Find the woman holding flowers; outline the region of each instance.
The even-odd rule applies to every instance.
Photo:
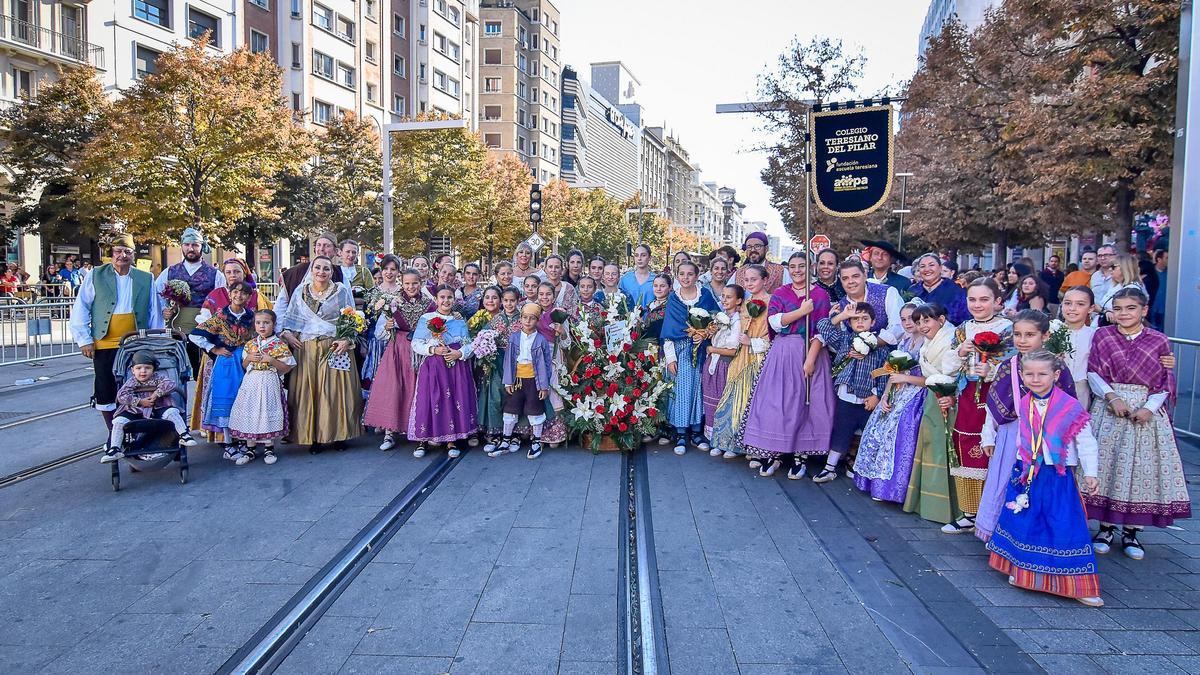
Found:
[[[688,259],[679,263],[677,270],[678,288],[669,295],[661,334],[666,368],[673,385],[667,408],[667,423],[675,429],[674,452],[678,455],[685,454],[689,442],[698,449],[707,451],[711,448],[703,433],[703,404],[701,396],[701,369],[708,340],[712,333],[709,329],[719,308],[709,289],[696,286],[699,267]]]
[[[903,305],[900,314],[901,323],[905,332],[894,350],[889,354],[885,368],[889,377],[880,403],[867,422],[860,442],[854,468],[856,486],[877,501],[903,502],[911,473],[917,438],[926,391],[918,360],[925,337],[919,333],[913,315],[921,300]]]
[[[834,396],[829,357],[818,338],[815,327],[819,321],[828,317],[831,304],[828,294],[819,285],[807,288],[809,276],[806,252],[795,252],[787,262],[792,284],[778,288],[772,296],[768,312],[770,326],[776,334],[756,385],[741,428],[741,440],[752,460],[751,468],[761,465],[760,476],[770,476],[781,467],[785,457],[793,456],[788,478],[798,479],[804,476],[804,463],[796,461],[796,456],[828,454],[834,411]]]
[[[716,332],[707,351],[707,360],[702,366],[701,392],[704,409],[704,434],[711,440],[717,407],[725,391],[728,378],[728,369],[733,357],[737,354],[740,342],[742,306],[745,298],[745,290],[740,286],[726,286],[722,281],[721,296],[722,310],[715,319]],[[711,456],[721,456],[722,450],[714,445],[709,452]],[[718,257],[714,262],[718,260],[724,263],[724,259]]]
[[[369,401],[370,393],[375,375],[388,342],[386,335],[379,335],[375,328],[380,320],[385,320],[389,316],[401,290],[400,259],[390,254],[384,257],[380,265],[381,279],[379,283],[365,292],[363,311],[367,324],[371,329],[367,332],[365,356],[361,369],[361,375],[364,399]]]
[[[766,288],[769,273],[760,265],[748,265],[742,272],[747,299],[742,305],[738,320],[739,330],[737,351],[729,363],[726,387],[714,413],[711,443],[714,448],[721,450],[725,459],[733,459],[745,453],[737,436],[770,343],[770,332],[768,324],[767,310],[771,297]]]
[[[968,310],[972,317],[957,328],[954,343],[958,356],[963,359],[953,435],[954,452],[950,458],[950,473],[954,480],[958,506],[964,515],[959,519],[942,527],[943,534],[957,534],[972,531],[988,470],[989,458],[981,448],[981,431],[984,425],[987,396],[998,367],[1002,363],[1011,343],[1012,321],[996,314],[1001,310],[1001,291],[990,278],[979,278],[970,283],[966,291]]]
[[[372,385],[372,397],[367,401],[363,424],[385,430],[380,449],[386,451],[393,449],[396,443],[395,433],[407,433],[409,416],[416,388],[416,375],[420,359],[412,348],[411,337],[421,317],[433,308],[423,294],[421,277],[415,270],[408,270],[403,275],[399,292],[388,299],[386,306],[380,308],[371,330],[373,338],[383,347]],[[384,259],[385,271],[389,261]]]
[[[954,414],[954,392],[962,361],[953,346],[955,326],[947,321],[947,309],[938,303],[928,303],[917,308],[912,316],[925,340],[920,352],[919,366],[929,392],[926,396],[918,434],[914,462],[903,505],[904,512],[916,512],[924,519],[945,524],[954,521],[958,514],[948,467],[948,447]]]
[[[448,285],[439,285],[435,294],[436,309],[421,316],[414,332],[412,346],[414,353],[426,357],[418,370],[416,390],[408,424],[408,439],[419,442],[413,457],[424,457],[429,443],[446,443],[449,456],[456,457],[461,454],[456,442],[471,437],[478,429],[476,389],[470,363],[472,343],[466,321],[454,314],[455,290]]]
[[[360,377],[352,368],[350,354],[356,337],[349,324],[355,323],[354,300],[350,288],[343,283],[331,281],[334,267],[331,258],[317,255],[310,263],[310,279],[304,282],[289,296],[283,295],[285,313],[280,321],[281,337],[291,348],[298,362],[290,377],[288,402],[291,424],[291,437],[294,442],[309,445],[312,454],[321,453],[325,444],[332,443],[337,450],[344,449],[346,441],[362,434],[362,401]]]

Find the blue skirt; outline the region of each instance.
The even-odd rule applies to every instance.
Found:
[[[245,372],[242,363],[243,350],[239,348],[229,356],[218,356],[213,363],[208,409],[203,413],[203,427],[212,431],[220,431],[229,426],[229,420],[233,406]]]
[[[1005,503],[994,532],[987,545],[988,550],[1005,559],[1016,568],[1039,574],[1066,576],[1093,575],[1098,571],[1082,501],[1071,467],[1061,476],[1053,466],[1041,466],[1029,490],[1029,506],[1015,514],[1007,505],[1026,489],[1018,481],[1022,469],[1019,463],[1014,468],[1007,489]]]
[[[674,382],[668,403],[667,420],[670,426],[677,428],[687,428],[700,425],[702,421],[703,403],[701,392],[701,374],[699,368],[705,363],[693,364],[694,345],[690,338],[673,340],[677,362],[677,374],[672,377],[667,371],[666,376]]]

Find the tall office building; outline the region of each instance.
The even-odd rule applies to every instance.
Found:
[[[574,69],[567,65],[563,72],[562,151],[562,177],[572,185],[601,186],[612,196],[623,200],[632,198],[639,190],[640,128],[627,119],[617,106],[582,81]]]
[[[927,12],[919,37],[918,52],[919,57],[923,57],[930,39],[940,34],[946,22],[953,17],[963,24],[968,31],[972,31],[983,24],[988,10],[1002,3],[1004,0],[931,0]]]
[[[483,28],[479,42],[481,91],[478,112],[479,129],[488,147],[495,152],[514,153],[529,166],[536,181],[545,184],[559,176],[561,157],[561,86],[560,15],[555,5],[547,0],[484,0],[480,5],[480,18]]]

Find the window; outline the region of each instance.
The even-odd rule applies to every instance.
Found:
[[[157,60],[160,55],[160,52],[138,45],[136,48],[135,68],[137,77],[140,79],[157,72]]]
[[[365,56],[366,60],[372,63],[377,63],[378,54],[377,56],[378,49],[377,44],[373,41],[366,41],[365,46]]]
[[[446,55],[448,41],[445,36],[440,33],[435,31],[433,35],[433,45],[435,50]]]
[[[539,43],[539,35],[535,33],[532,37],[532,50],[540,50]]]
[[[485,121],[497,121],[501,120],[502,114],[501,106],[497,105],[488,105],[484,107],[484,117]]]
[[[549,129],[549,123],[547,118],[543,116],[541,119],[541,123],[542,131],[548,133]]]
[[[533,76],[538,76],[539,72],[539,62],[536,60],[534,60],[529,63],[529,74]],[[523,54],[520,59],[524,62],[526,57]]]
[[[301,95],[298,93],[292,93],[292,109],[295,111],[301,111]]]
[[[292,67],[297,69],[302,68],[302,47],[301,43],[293,42],[291,45],[291,53]]]
[[[315,99],[313,101],[312,117],[314,123],[323,125],[329,122],[333,115],[334,109],[334,105]]]
[[[527,100],[527,87],[526,83],[522,81],[523,82],[518,82],[518,97],[524,100]]]
[[[568,124],[564,124],[562,128],[562,140],[574,140],[576,133],[576,129],[574,125]]]
[[[517,120],[518,125],[523,127],[526,126],[527,120],[527,112],[523,109],[518,109]]]
[[[499,49],[485,49],[484,60],[484,65],[502,65],[502,51]]]
[[[447,17],[451,23],[452,23],[456,26],[460,26],[461,16],[460,10],[457,7],[451,6],[448,9]]]
[[[253,4],[261,8],[269,10],[269,5],[268,0],[250,0],[251,4]]]
[[[501,134],[495,133],[489,133],[484,135],[485,145],[490,148],[501,148]]]
[[[404,37],[406,33],[406,17],[399,14],[393,14],[393,33],[400,37]]]
[[[399,94],[393,95],[392,112],[398,115],[405,115],[405,97]]]
[[[375,102],[377,99],[377,86],[373,83],[368,83],[366,87],[366,92],[368,102]]]
[[[302,18],[302,0],[291,0],[291,8],[290,13],[293,18]],[[300,108],[297,106],[297,111]]]
[[[30,71],[14,67],[12,71],[14,87],[13,93],[13,97],[19,99],[32,97],[34,94],[34,74]]]
[[[558,21],[550,21],[551,33],[557,36],[559,28]]]
[[[498,21],[489,21],[485,23],[485,36],[500,36],[502,33],[502,23]]]
[[[497,93],[501,91],[502,86],[502,82],[501,78],[495,77],[486,77],[484,80],[484,89],[485,93]]]
[[[576,105],[576,96],[569,94],[564,96],[563,101],[563,110],[575,109]]]
[[[198,39],[207,33],[210,35],[211,44],[216,47],[220,46],[219,20],[212,16],[205,14],[194,9],[189,8],[188,15],[188,35],[193,39]]]
[[[525,152],[526,150],[527,141],[524,137],[518,136],[517,139],[517,149],[521,152]]]
[[[366,0],[365,5],[366,15],[368,18],[375,19],[377,15],[376,8],[377,3],[376,0]]]
[[[313,52],[313,72],[318,75],[327,79],[334,79],[334,60],[331,56],[315,50]]]
[[[530,11],[530,18],[531,22],[536,24],[540,22],[540,13],[539,8],[533,7]]]
[[[549,106],[549,93],[543,90],[542,95],[542,104],[545,106]]]
[[[434,69],[434,75],[433,84],[435,88],[445,91],[448,91],[448,79],[447,75],[439,70]]]
[[[526,72],[528,67],[527,60],[524,54],[518,54],[518,67],[521,72]]]
[[[419,79],[422,83],[426,82],[427,78],[427,67],[425,63],[419,63]]]
[[[528,35],[527,30],[523,27],[518,26],[518,41],[523,47],[527,47],[527,41]]]
[[[334,14],[332,10],[319,4],[313,3],[313,24],[328,31],[333,31]]]
[[[565,171],[575,171],[575,156],[571,155],[563,155],[562,162],[562,169]]]
[[[268,52],[270,48],[269,43],[269,37],[265,34],[252,29],[250,39],[250,48],[253,53],[257,53]]]
[[[355,68],[340,62],[337,65],[337,81],[344,86],[352,88],[355,86],[356,72]]]
[[[338,36],[348,41],[353,41],[355,37],[355,23],[347,18],[338,15],[336,21],[336,32]]]
[[[447,4],[445,0],[434,0],[434,8],[437,13],[444,15],[447,13]]]
[[[534,86],[535,87],[531,87],[531,100],[536,104],[538,100],[539,91],[538,87]]]
[[[550,135],[557,137],[558,133],[558,127],[557,123],[552,122],[550,125]]]
[[[424,43],[427,39],[427,29],[425,24],[419,24],[419,29],[418,38],[419,42]]]
[[[134,0],[134,17],[165,28],[170,28],[170,13],[169,0]]]
[[[537,141],[530,141],[530,154],[537,155],[538,152]]]
[[[394,54],[393,61],[393,73],[398,76],[403,77],[406,75],[406,65],[405,58],[398,54]]]

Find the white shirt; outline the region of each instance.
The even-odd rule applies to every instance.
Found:
[[[74,340],[80,347],[93,344],[94,340],[91,334],[92,308],[96,295],[93,280],[93,275],[89,274],[82,281],[72,309],[69,324]],[[133,302],[133,286],[131,274],[121,275],[114,270],[116,285],[116,299],[112,314],[134,314]],[[148,315],[148,329],[159,329],[164,327],[160,295],[152,290],[150,294],[150,305]]]
[[[166,287],[169,276],[169,272],[170,266],[161,272],[156,279],[154,285],[154,294],[158,297]],[[195,274],[205,262],[201,260],[194,263],[185,260],[183,263],[185,269],[189,275]],[[227,286],[227,281],[222,271],[218,268],[215,275],[214,288],[221,288]]]
[[[1097,329],[1095,326],[1086,325],[1079,329],[1071,331],[1070,337],[1073,348],[1073,352],[1065,359],[1074,381],[1079,382],[1087,379],[1087,366],[1093,337]]]
[[[1105,298],[1112,285],[1111,279],[1100,270],[1098,269],[1091,275],[1090,286],[1096,299],[1100,299]]]
[[[532,364],[532,347],[538,334],[535,330],[533,333],[526,333],[521,330],[520,335],[519,348],[517,360],[517,364]]]
[[[1067,447],[1067,456],[1064,460],[1065,466],[1080,466],[1085,477],[1098,477],[1098,444],[1093,433],[1089,421]],[[981,438],[980,445],[984,447],[995,447],[998,430],[998,425],[991,413],[990,408],[985,407],[986,413],[984,426],[981,431]],[[1034,405],[1038,412],[1039,416],[1044,416],[1049,400],[1034,398]],[[1043,461],[1048,465],[1053,465],[1053,458],[1047,453],[1043,455]],[[1020,415],[1026,415],[1028,411],[1022,410]]]

